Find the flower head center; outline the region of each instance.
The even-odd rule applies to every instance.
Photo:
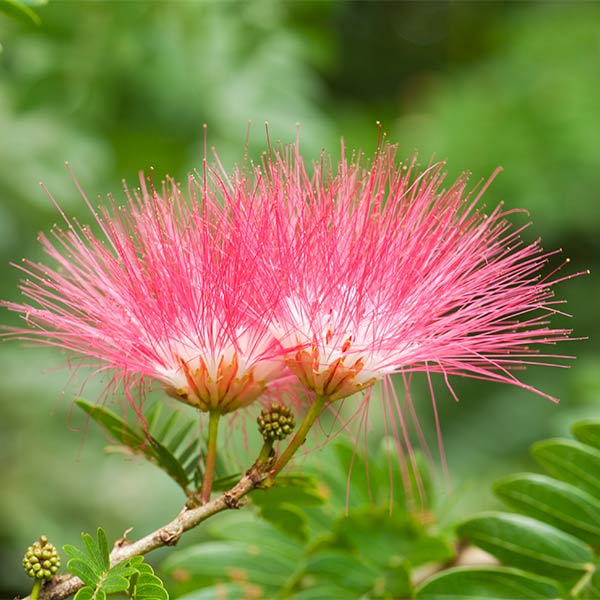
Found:
[[[222,355],[215,369],[210,369],[204,359],[200,357],[193,361],[187,361],[179,356],[180,370],[185,379],[185,384],[180,386],[166,385],[167,392],[172,396],[204,411],[216,411],[224,414],[249,405],[261,395],[266,387],[267,381],[255,379],[255,368],[240,368],[237,351],[227,358]]]

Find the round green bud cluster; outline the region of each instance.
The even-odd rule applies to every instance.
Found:
[[[49,580],[55,575],[60,566],[60,558],[55,546],[49,543],[46,536],[41,536],[39,540],[29,547],[23,559],[23,565],[26,572],[30,577]]]
[[[293,413],[288,407],[279,404],[275,404],[268,408],[263,409],[257,420],[260,432],[265,442],[285,439],[293,430],[295,426],[295,419]]]

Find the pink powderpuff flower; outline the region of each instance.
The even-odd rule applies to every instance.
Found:
[[[149,380],[160,382],[171,396],[204,411],[227,413],[249,405],[286,375],[280,345],[264,320],[269,304],[262,302],[260,316],[253,309],[262,293],[251,256],[245,256],[218,198],[226,184],[214,174],[212,184],[201,189],[190,177],[188,199],[174,183],[164,184],[160,194],[141,177],[141,189],[131,194],[126,187],[127,207],[117,207],[113,201],[95,211],[77,184],[95,220],[98,236],[87,226],[68,219],[57,206],[67,226],[63,229],[55,227],[50,236],[40,235],[42,247],[57,266],[51,267],[25,260],[19,267],[27,276],[20,288],[31,304],[3,303],[11,310],[22,314],[28,326],[12,329],[11,336],[58,347],[88,358],[99,370],[112,372],[112,384],[123,384],[128,399],[135,406],[132,389]]]
[[[478,205],[488,183],[477,192],[466,192],[466,175],[444,190],[443,163],[433,164],[419,174],[415,160],[406,165],[397,164],[395,146],[384,145],[366,167],[361,157],[342,158],[335,173],[324,158],[310,176],[295,147],[284,150],[265,166],[266,174],[259,180],[251,208],[259,225],[245,238],[269,245],[259,254],[264,285],[280,289],[278,305],[269,325],[272,333],[287,348],[286,363],[304,387],[316,396],[332,402],[370,388],[381,379],[391,407],[399,405],[387,376],[401,372],[407,385],[413,372],[441,373],[455,398],[448,376],[457,375],[512,384],[552,398],[515,377],[514,371],[535,364],[551,365],[550,356],[538,349],[569,339],[570,330],[550,327],[548,318],[559,312],[552,287],[561,280],[542,274],[553,252],[544,252],[537,241],[525,244],[519,237],[525,227],[514,228],[506,218],[514,211],[505,211],[501,204],[487,213]]]

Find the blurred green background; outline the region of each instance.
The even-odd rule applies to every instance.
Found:
[[[489,480],[528,464],[526,447],[537,438],[564,432],[576,417],[599,415],[600,391],[598,320],[600,241],[600,3],[591,2],[493,2],[295,1],[53,1],[36,9],[41,26],[0,13],[0,284],[2,298],[16,299],[19,273],[7,263],[40,255],[35,236],[57,220],[57,214],[37,183],[42,180],[68,213],[88,221],[85,207],[62,163],[68,159],[89,196],[121,195],[121,179],[135,183],[139,170],[154,166],[158,175],[170,174],[180,179],[202,162],[202,123],[208,123],[209,138],[227,167],[241,159],[248,119],[254,122],[250,149],[257,154],[266,146],[262,123],[268,119],[273,140],[294,141],[296,122],[301,123],[301,145],[307,158],[317,158],[323,147],[337,155],[342,135],[349,146],[373,151],[377,138],[377,119],[406,158],[416,150],[425,164],[433,156],[447,159],[451,177],[470,169],[474,182],[489,176],[499,164],[505,169],[485,196],[490,205],[504,199],[509,206],[527,208],[533,223],[525,237],[541,236],[547,249],[562,248],[571,261],[564,274],[590,268],[593,274],[559,284],[556,289],[575,318],[558,322],[589,340],[570,343],[565,351],[579,356],[568,370],[529,370],[522,379],[562,399],[558,407],[530,393],[503,386],[458,380],[459,405],[440,384],[437,395],[457,514],[490,505]],[[103,456],[104,436],[76,414],[71,402],[84,385],[84,373],[70,378],[64,355],[11,342],[0,347],[0,456],[2,491],[0,495],[0,597],[6,598],[29,589],[19,565],[24,548],[43,532],[58,546],[76,541],[80,531],[102,525],[113,538],[132,525],[139,536],[174,515],[182,502],[174,485],[141,461]],[[422,408],[422,423],[436,449],[428,391],[418,382],[414,393]],[[87,399],[99,398],[103,383],[94,380],[84,389]],[[381,424],[373,423],[373,439],[381,433]]]

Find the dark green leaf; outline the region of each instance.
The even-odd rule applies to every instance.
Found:
[[[519,511],[556,527],[585,541],[593,546],[600,547],[600,502],[585,492],[573,486],[542,475],[532,474],[522,474],[503,479],[494,486],[495,494],[512,507]]]
[[[190,421],[184,424],[173,436],[169,441],[167,445],[173,454],[176,454],[179,448],[187,437],[191,430],[198,425],[194,421],[190,420]],[[181,462],[185,462],[185,458],[180,455],[179,454],[179,458]],[[196,444],[199,441],[195,439]]]
[[[574,424],[571,429],[573,434],[580,442],[600,450],[600,421],[596,420],[585,420]]]
[[[200,458],[199,453],[200,443],[198,439],[192,439],[182,451],[178,455],[178,459],[188,474],[189,475],[199,468]]]
[[[149,410],[146,419],[149,432],[155,430],[160,419],[163,407],[163,403],[159,401],[154,403]]]
[[[143,456],[160,467],[186,491],[189,481],[188,476],[184,468],[168,449],[161,443],[153,437],[147,439],[128,425],[119,417],[111,411],[103,407],[93,405],[81,399],[77,399],[76,404],[102,426],[109,435],[116,441],[124,445],[135,453]]]
[[[240,472],[235,474],[229,475],[217,478],[213,482],[213,487],[212,485],[214,491],[222,491],[227,490],[234,486],[240,479],[242,475]]]
[[[424,582],[416,591],[415,600],[557,600],[563,597],[560,591],[552,581],[515,569],[499,567],[487,568],[473,568],[469,567],[449,569],[435,575]]]
[[[175,410],[171,413],[157,433],[153,434],[154,438],[162,441],[167,437],[177,421],[178,421],[180,416],[180,412]]]
[[[137,453],[143,452],[144,448],[148,447],[145,438],[139,434],[113,412],[103,407],[89,403],[81,398],[75,401],[77,405],[93,419],[108,433],[113,440],[124,445]]]
[[[550,439],[535,444],[532,448],[532,455],[554,477],[573,484],[600,499],[600,451],[575,441],[564,439]]]
[[[490,512],[481,514],[462,523],[458,528],[459,535],[493,555],[507,565],[521,568],[567,582],[575,581],[587,570],[594,559],[591,549],[578,539],[551,526],[525,516],[503,513]]]
[[[185,491],[189,482],[188,474],[186,472],[184,468],[175,456],[162,444],[153,438],[151,438],[150,443],[153,446],[157,464],[176,482],[182,487]]]

